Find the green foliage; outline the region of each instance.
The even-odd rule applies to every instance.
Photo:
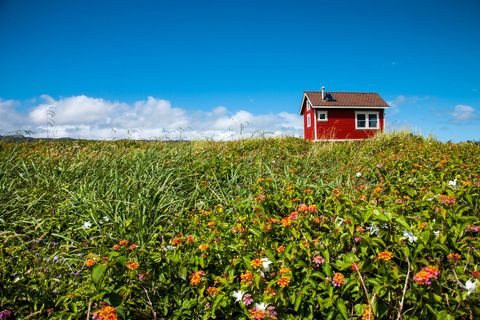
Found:
[[[365,141],[338,143],[312,143],[297,139],[255,139],[230,142],[40,141],[29,143],[0,143],[0,309],[11,309],[17,319],[32,318],[73,319],[86,318],[107,305],[114,307],[120,319],[207,319],[214,318],[345,319],[367,317],[367,312],[380,319],[469,318],[480,318],[478,290],[471,289],[479,277],[480,147],[478,143],[444,143],[403,133],[393,133]],[[236,303],[233,293],[245,293]],[[271,309],[255,308],[261,302]]]

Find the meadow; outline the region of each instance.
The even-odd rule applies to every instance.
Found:
[[[229,142],[54,141],[0,142],[0,318],[13,319],[368,319],[470,319],[480,318],[480,240],[480,144],[475,142],[445,143],[404,132],[379,135],[368,141],[335,143],[313,143],[294,138],[245,140]]]

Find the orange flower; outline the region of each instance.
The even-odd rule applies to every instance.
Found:
[[[208,215],[212,212],[205,210],[200,210],[200,214],[204,215]]]
[[[282,288],[283,288],[289,285],[290,281],[290,278],[286,276],[282,276],[278,281],[278,285]]]
[[[291,220],[287,217],[283,218],[282,218],[281,222],[283,226],[284,227],[286,228],[290,226],[291,224]]]
[[[120,249],[120,245],[116,244],[112,247],[113,250],[118,251]]]
[[[217,294],[219,292],[219,288],[215,287],[209,287],[207,290],[207,292],[208,294],[213,296]]]
[[[242,282],[248,285],[252,284],[253,276],[253,274],[251,272],[247,271],[243,274],[241,274],[241,282]]]
[[[132,244],[129,246],[129,250],[133,250],[137,248],[139,246],[136,244]]]
[[[255,259],[251,260],[251,265],[253,268],[257,268],[262,266],[262,262],[261,259]]]
[[[383,260],[387,261],[392,259],[393,255],[391,252],[387,251],[382,251],[384,252],[380,252],[377,256],[378,261],[379,260]]]
[[[115,308],[111,306],[107,306],[103,308],[94,313],[92,318],[98,320],[117,320],[117,313]]]
[[[381,186],[377,186],[373,191],[373,194],[377,194],[382,191],[382,187]]]
[[[198,284],[202,281],[203,277],[206,274],[202,271],[196,271],[198,272],[194,272],[191,276],[190,284],[193,286],[197,285]]]
[[[343,274],[339,273],[334,273],[334,276],[332,281],[334,286],[338,287],[344,284],[345,282],[345,280]]]
[[[91,267],[95,265],[97,263],[92,259],[88,259],[85,261],[85,265],[88,265],[86,266]]]
[[[209,246],[208,244],[202,244],[199,246],[199,249],[200,251],[204,251],[208,250]]]
[[[282,267],[279,272],[280,274],[284,274],[292,272],[290,271],[292,270],[288,267]]]
[[[209,228],[213,228],[215,226],[215,222],[213,221],[209,221],[207,224],[207,225]]]
[[[286,246],[282,245],[280,246],[276,249],[277,251],[277,252],[281,253],[285,251],[285,247]]]
[[[413,278],[413,280],[418,283],[416,284],[426,285],[430,285],[432,279],[437,279],[437,278],[440,273],[440,272],[436,266],[426,266],[428,267],[423,267]]]
[[[276,294],[274,287],[273,289],[273,287],[269,287],[264,291],[264,295],[268,295],[272,297],[277,295]]]
[[[186,236],[186,241],[189,243],[193,243],[195,240],[193,236],[189,235],[190,236]]]
[[[130,270],[134,270],[140,267],[140,264],[136,262],[131,262],[127,264],[127,268]]]
[[[425,228],[427,226],[427,222],[421,222],[420,224],[419,222],[418,228],[421,229]]]
[[[124,246],[128,245],[129,241],[127,240],[121,240],[119,243],[120,246]]]
[[[182,239],[180,238],[175,238],[171,240],[171,244],[173,245],[177,245],[181,243],[182,241]]]

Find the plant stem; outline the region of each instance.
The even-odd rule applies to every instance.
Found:
[[[407,269],[407,273],[404,286],[403,291],[402,297],[399,306],[399,310],[397,318],[397,320],[400,320],[402,317],[402,313],[404,301],[405,296],[409,278],[410,270],[410,263],[409,259],[407,255],[405,255],[407,260],[408,265]]]

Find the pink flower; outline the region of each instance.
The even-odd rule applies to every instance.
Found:
[[[317,269],[319,266],[325,262],[325,260],[322,256],[318,255],[317,255],[315,256],[314,256],[313,260],[312,260],[314,264],[316,264]]]

